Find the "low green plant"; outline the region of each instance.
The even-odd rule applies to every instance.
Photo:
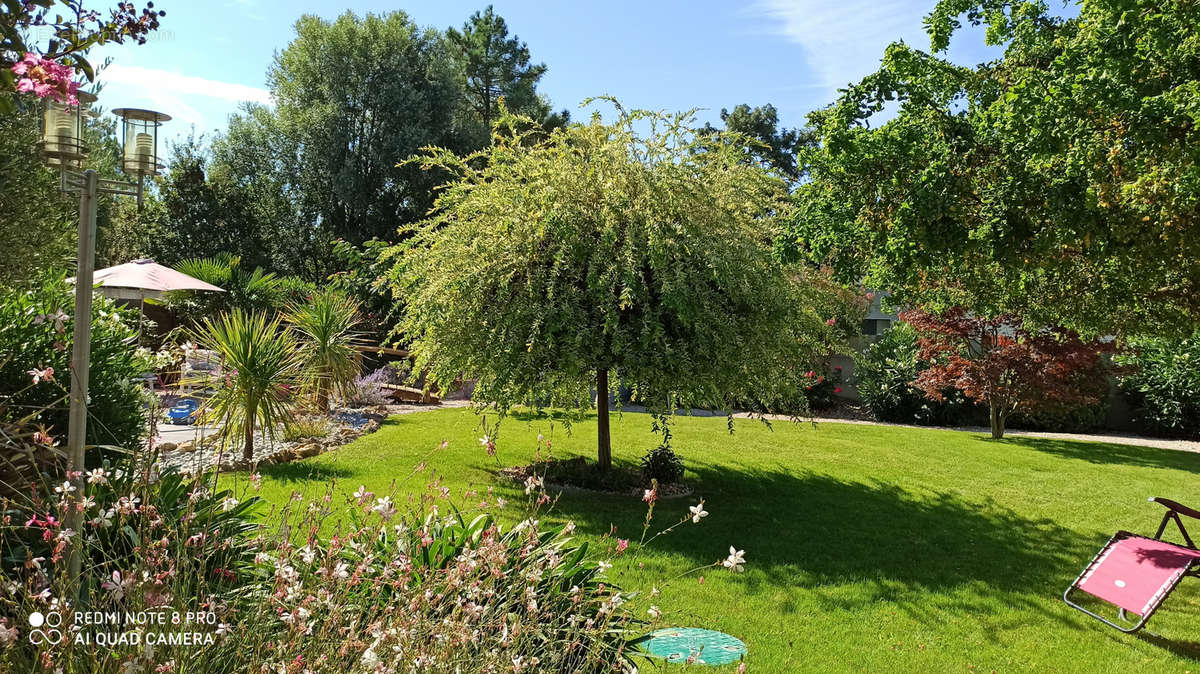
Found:
[[[225,372],[218,380],[211,396],[201,409],[202,416],[221,423],[226,432],[222,436],[222,446],[241,447],[244,461],[253,461],[255,434],[260,431],[269,437],[274,437],[279,426],[291,425],[299,400],[297,392],[302,381],[302,364],[296,339],[278,317],[272,318],[261,312],[247,313],[239,308],[215,318],[205,318],[194,332],[195,340],[201,347],[215,351],[220,357]]]
[[[1200,438],[1200,330],[1183,340],[1150,339],[1132,339],[1125,354],[1116,356],[1116,362],[1129,371],[1119,379],[1121,387],[1132,400],[1136,419],[1150,432],[1178,437]]]
[[[283,430],[283,439],[290,442],[300,440],[325,437],[328,433],[331,425],[328,418],[319,416],[315,417],[308,417],[300,416],[293,419]]]
[[[641,458],[641,473],[643,482],[648,485],[653,481],[666,484],[681,482],[684,472],[683,463],[676,453],[669,446],[664,444],[649,451]]]

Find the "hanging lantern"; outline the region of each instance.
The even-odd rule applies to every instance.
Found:
[[[171,119],[169,115],[149,110],[130,108],[120,108],[112,111],[122,119],[122,155],[121,170],[127,175],[140,177],[157,175],[162,166],[158,159],[158,128],[162,123]]]
[[[45,107],[43,116],[42,135],[38,145],[41,156],[48,166],[55,168],[72,169],[80,169],[88,154],[88,149],[84,141],[85,119],[89,105],[96,100],[96,96],[79,90],[76,95],[79,103],[73,107],[47,98],[44,102]]]

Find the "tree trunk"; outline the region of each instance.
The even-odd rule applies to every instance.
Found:
[[[329,411],[331,392],[331,378],[328,371],[323,367],[318,381],[317,400],[317,406],[319,411],[323,413]]]
[[[248,463],[252,462],[254,451],[254,430],[255,432],[254,422],[255,414],[247,409],[247,418],[245,422],[243,455],[243,459]]]
[[[996,402],[992,401],[989,404],[989,408],[991,435],[993,439],[1003,439],[1004,431],[1005,418]]]
[[[612,465],[609,412],[608,374],[607,369],[598,369],[596,379],[596,399],[598,419],[598,465],[601,470],[608,470]]]

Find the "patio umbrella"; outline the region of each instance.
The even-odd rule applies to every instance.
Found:
[[[93,272],[94,283],[101,288],[106,296],[116,299],[135,299],[140,301],[140,311],[144,313],[144,301],[148,298],[160,298],[165,292],[185,290],[217,292],[225,292],[224,289],[157,263],[149,259],[141,259]],[[141,316],[139,316],[139,343],[141,328]],[[68,283],[73,283],[75,278],[68,279]]]

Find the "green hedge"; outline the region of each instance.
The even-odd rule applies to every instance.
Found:
[[[1136,420],[1149,432],[1176,437],[1200,439],[1200,329],[1191,336],[1182,340],[1150,339],[1132,340],[1126,353],[1117,357],[1117,362],[1132,371],[1121,377],[1121,386],[1132,404]]]
[[[8,402],[8,414],[19,416],[42,409],[35,422],[46,426],[52,436],[62,444],[66,442],[73,322],[73,292],[61,276],[48,275],[30,290],[0,288],[0,393]],[[136,314],[118,307],[112,301],[98,295],[94,299],[91,356],[87,443],[94,445],[114,445],[127,448],[139,445],[146,436],[146,389],[135,379],[150,368],[136,353]],[[33,384],[29,370],[53,368],[53,380]]]

